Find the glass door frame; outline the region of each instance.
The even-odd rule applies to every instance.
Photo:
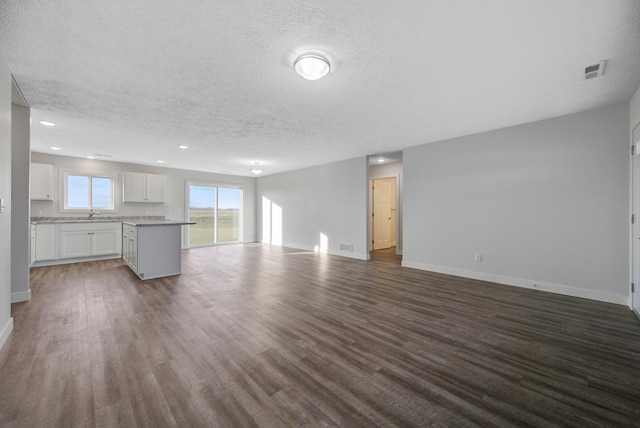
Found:
[[[190,218],[190,186],[194,186],[213,187],[215,194],[214,223],[214,243],[210,244],[192,245],[190,242],[190,229],[191,225],[188,225],[184,238],[184,248],[197,248],[201,247],[225,245],[243,243],[244,215],[244,185],[230,183],[210,182],[194,180],[185,180],[185,217],[188,222]],[[220,188],[238,189],[241,193],[239,208],[238,231],[238,241],[218,242],[218,220],[219,202],[218,200]]]

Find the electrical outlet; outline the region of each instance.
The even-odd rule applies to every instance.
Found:
[[[475,253],[474,260],[477,262],[482,262],[482,257],[483,257],[481,253]]]

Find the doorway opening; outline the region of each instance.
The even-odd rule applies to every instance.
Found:
[[[371,203],[372,207],[371,220],[371,226],[372,238],[371,242],[373,251],[388,249],[397,245],[397,237],[396,218],[397,214],[396,202],[397,198],[396,193],[396,181],[395,177],[384,178],[371,180]]]
[[[370,260],[390,262],[400,264],[402,256],[402,152],[370,156],[368,169],[369,183],[368,230],[369,235],[368,248]]]

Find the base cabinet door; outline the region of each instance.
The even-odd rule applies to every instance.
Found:
[[[130,262],[129,264],[133,271],[137,273],[137,238],[135,237],[130,237],[129,241],[130,249]]]
[[[57,246],[56,238],[57,234],[57,229],[55,224],[36,224],[35,247],[35,261],[42,261],[53,260],[57,258],[56,250]]]
[[[137,274],[138,257],[137,248],[137,237],[138,231],[137,227],[127,224],[123,224],[122,231],[122,238],[123,246],[122,250],[123,254],[123,259],[132,270]]]
[[[91,231],[83,230],[63,230],[60,232],[61,250],[60,258],[72,258],[87,257],[92,255],[91,251],[92,233]]]
[[[120,240],[120,234],[118,229],[114,229],[110,230],[95,230],[90,233],[92,233],[91,254],[94,256],[116,254],[120,252],[119,242]]]
[[[123,234],[122,239],[122,258],[128,265],[129,261],[129,257],[128,242],[128,236]]]

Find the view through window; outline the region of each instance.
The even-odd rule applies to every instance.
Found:
[[[109,177],[74,174],[65,174],[65,209],[74,210],[74,209],[81,210],[97,209],[110,210],[114,210],[113,183],[113,179]]]
[[[189,184],[189,220],[197,224],[189,226],[189,246],[203,246],[225,243],[240,242],[241,209],[242,205],[242,189],[238,188],[196,184]]]

